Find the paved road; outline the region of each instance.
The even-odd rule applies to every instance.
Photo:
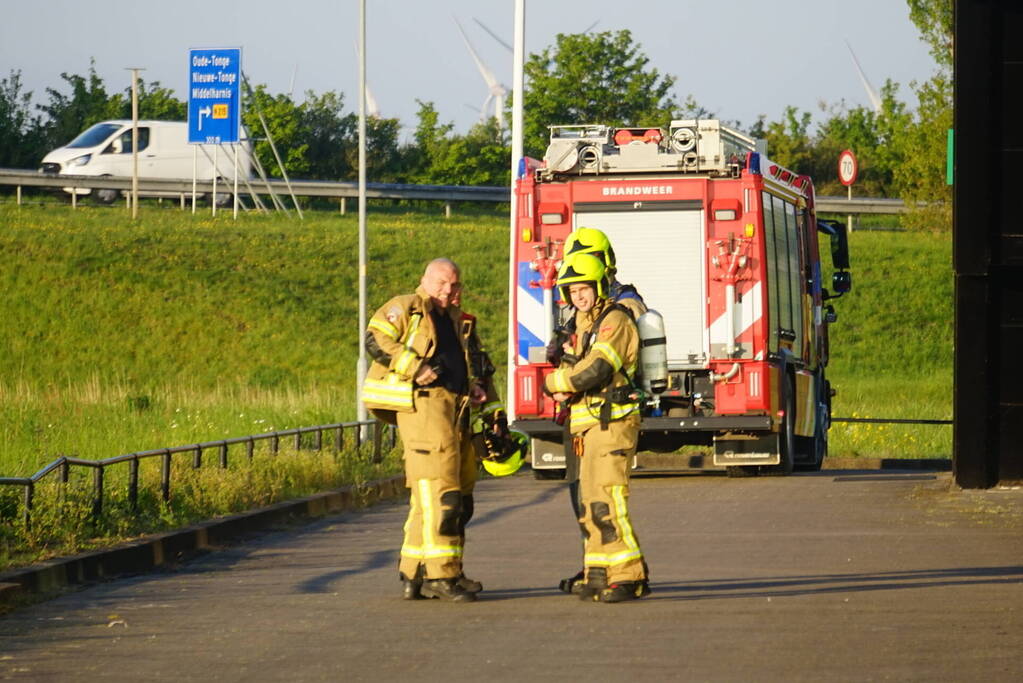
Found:
[[[964,492],[950,490],[948,473],[834,472],[739,481],[711,475],[635,479],[633,517],[650,564],[655,593],[642,601],[620,605],[586,604],[555,591],[557,579],[575,570],[578,560],[577,533],[562,485],[525,476],[483,482],[478,491],[477,518],[471,527],[467,569],[487,588],[479,602],[465,605],[400,601],[395,567],[404,507],[386,504],[255,537],[248,542],[198,558],[174,570],[101,584],[0,617],[0,678],[19,680],[349,680],[695,680],[702,681],[1023,680],[1023,490]]]

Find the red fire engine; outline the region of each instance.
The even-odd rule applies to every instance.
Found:
[[[543,377],[554,369],[546,359],[546,346],[569,311],[553,284],[564,240],[576,227],[598,228],[609,237],[616,256],[618,281],[636,286],[647,306],[663,316],[668,375],[667,388],[644,396],[640,454],[675,453],[684,445],[713,446],[713,456],[674,455],[670,464],[685,469],[725,469],[734,476],[819,468],[827,451],[832,390],[825,374],[828,361],[828,325],[837,319],[833,307],[824,302],[851,289],[845,228],[815,219],[813,182],[769,160],[760,142],[711,120],[673,121],[669,129],[592,126],[554,126],[543,162],[524,160],[516,187],[517,211],[511,302],[515,316],[514,359],[509,374],[513,427],[530,435],[532,468],[539,478],[563,477],[562,427],[555,422],[556,403],[542,392]],[[834,269],[831,292],[823,287],[817,232],[830,234]],[[649,457],[654,466],[664,466],[665,455]]]

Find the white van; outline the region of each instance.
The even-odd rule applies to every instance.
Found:
[[[113,120],[98,123],[87,129],[66,145],[50,152],[43,158],[41,171],[45,173],[93,176],[113,176],[132,177],[132,120]],[[193,175],[193,155],[197,153],[196,176],[200,181],[214,178],[214,145],[190,145],[187,140],[187,122],[140,120],[138,124],[138,170],[140,178],[166,178],[191,180]],[[234,183],[234,153],[230,145],[224,144],[216,153],[217,177],[228,183]],[[252,177],[251,145],[247,140],[239,144],[238,156],[239,180]],[[96,189],[96,200],[106,203],[114,202],[123,191],[110,189]],[[88,188],[68,188],[63,191],[87,195],[93,192]]]

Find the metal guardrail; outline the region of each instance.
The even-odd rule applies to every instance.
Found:
[[[510,189],[502,186],[459,186],[367,183],[367,197],[371,199],[391,199],[482,202],[498,203],[510,201]],[[56,175],[18,169],[0,169],[0,185],[59,189],[65,187],[78,188],[131,190],[131,178],[108,176]],[[883,198],[848,198],[837,196],[817,196],[816,209],[820,213],[894,215],[904,213],[908,210],[903,200]],[[297,196],[344,199],[358,197],[358,183],[337,181],[291,180],[290,189]],[[165,179],[139,178],[139,192],[186,196],[192,195],[192,179]],[[267,184],[276,193],[286,195],[290,188],[283,180],[271,180],[267,183],[251,178],[255,190],[268,193]],[[213,191],[213,181],[206,180],[196,182],[196,191],[207,195]]]
[[[375,420],[369,420],[305,427],[167,448],[162,448],[125,454],[97,461],[62,456],[28,477],[0,477],[0,486],[24,486],[22,522],[30,528],[36,483],[54,472],[59,472],[61,484],[69,482],[71,467],[84,467],[93,469],[93,516],[97,517],[102,513],[104,494],[104,475],[107,467],[127,462],[129,467],[128,486],[129,507],[133,510],[137,510],[139,483],[139,464],[141,460],[158,457],[162,459],[161,474],[161,496],[164,501],[169,501],[171,496],[171,461],[174,454],[191,453],[193,469],[201,469],[204,450],[216,449],[218,454],[218,467],[227,470],[229,459],[229,445],[246,444],[246,455],[249,460],[253,459],[256,441],[270,440],[270,455],[278,455],[281,437],[293,436],[295,449],[300,450],[302,434],[314,434],[313,449],[322,452],[324,432],[334,432],[333,453],[340,453],[344,447],[344,433],[346,429],[355,429],[354,446],[357,450],[362,444],[362,427],[373,427],[373,462],[380,462],[382,458],[382,445],[384,430],[390,433],[390,448],[396,444],[396,429]]]
[[[510,201],[510,189],[506,187],[427,185],[367,183],[367,197],[371,199],[392,199],[487,202],[497,203]],[[108,189],[131,190],[131,177],[61,175],[14,169],[0,169],[0,185],[59,189],[67,187],[79,189]],[[290,189],[295,195],[344,199],[358,197],[358,182],[303,180],[290,180]],[[192,179],[167,179],[139,178],[139,192],[190,196],[192,191]],[[289,187],[283,180],[273,179],[266,183],[257,179],[249,179],[258,193],[268,193],[267,184],[276,194],[287,195]],[[199,180],[195,182],[197,192],[206,194],[213,192],[213,181]],[[223,191],[226,182],[220,180],[217,191]]]
[[[816,196],[815,201],[815,209],[817,213],[860,214],[895,215],[907,213],[909,210],[905,203],[902,199],[879,198],[854,198],[850,199],[839,196]]]

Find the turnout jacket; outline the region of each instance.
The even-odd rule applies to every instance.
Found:
[[[607,300],[599,300],[589,312],[576,311],[574,322],[573,356],[566,355],[559,368],[545,377],[545,390],[549,393],[563,392],[573,394],[570,400],[570,427],[573,434],[583,433],[593,426],[622,419],[639,411],[639,403],[632,391],[632,382],[637,369],[639,345],[638,331],[630,314],[621,306]]]
[[[392,424],[396,422],[394,412],[415,412],[414,378],[424,363],[429,364],[437,345],[437,332],[430,314],[434,307],[431,298],[420,286],[414,294],[395,296],[373,314],[365,334],[365,347],[372,362],[362,388],[362,399],[367,408],[378,418]],[[486,374],[487,368],[492,368],[479,340],[476,329],[476,318],[450,305],[444,312],[450,317],[465,360],[468,378],[468,388],[475,384],[482,386],[488,395],[483,410],[493,411],[501,408],[493,383]]]

